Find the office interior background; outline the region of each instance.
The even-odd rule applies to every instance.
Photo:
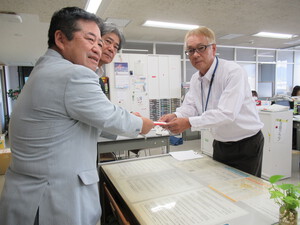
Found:
[[[253,90],[257,90],[260,99],[266,99],[278,94],[290,95],[293,86],[300,84],[300,26],[298,14],[300,7],[300,2],[292,0],[283,1],[277,0],[270,0],[260,1],[256,0],[246,1],[241,0],[227,1],[193,0],[189,1],[171,0],[125,0],[103,0],[95,13],[105,21],[115,23],[124,33],[126,42],[119,54],[164,55],[180,55],[180,83],[183,84],[189,81],[195,70],[185,56],[183,42],[186,30],[151,27],[142,26],[148,20],[204,26],[209,27],[215,31],[217,46],[217,55],[221,58],[235,61],[245,68],[248,74],[249,84]],[[1,32],[0,39],[0,63],[1,89],[2,95],[0,109],[2,131],[6,131],[10,113],[13,109],[14,100],[6,95],[9,89],[16,90],[21,89],[25,83],[32,68],[37,60],[47,50],[47,33],[51,17],[54,11],[67,6],[77,6],[85,9],[87,0],[60,1],[32,0],[26,2],[19,0],[1,0],[0,12],[0,28]],[[253,36],[259,32],[266,32],[291,34],[283,39],[279,38],[261,37]]]
[[[115,58],[115,62],[129,62],[129,70],[138,69],[141,77],[153,78],[160,70],[155,70],[156,66],[151,67],[150,63],[158,62],[169,63],[169,67],[165,66],[163,70],[168,71],[168,77],[156,81],[158,85],[148,86],[149,100],[172,98],[181,99],[184,95],[190,79],[195,70],[184,53],[183,41],[187,30],[152,27],[142,26],[147,20],[203,26],[211,28],[216,33],[217,51],[217,57],[237,62],[247,71],[250,88],[257,91],[259,99],[267,100],[277,95],[290,96],[294,85],[300,85],[300,25],[299,21],[300,1],[296,0],[196,0],[103,0],[95,13],[107,22],[116,24],[124,34],[126,41],[122,49]],[[51,16],[55,11],[68,6],[86,7],[88,0],[0,0],[0,117],[2,134],[7,131],[9,120],[15,101],[6,93],[10,90],[21,90],[38,58],[44,54],[47,49],[47,35]],[[267,162],[273,161],[284,171],[292,167],[291,178],[286,181],[293,183],[299,183],[299,151],[292,157],[280,154],[271,155],[287,143],[282,141],[281,145],[277,143],[272,143],[272,152],[268,155]],[[110,99],[117,104],[120,97],[120,89],[115,88],[114,67],[113,63],[105,67],[106,75],[110,77]],[[198,139],[180,146],[171,146],[171,151],[194,149],[196,151],[209,145]],[[260,32],[267,32],[285,34],[279,38],[254,36]],[[4,176],[0,176],[0,193],[3,186]],[[150,103],[147,110],[153,120]],[[284,164],[285,160],[290,160],[292,165]],[[143,69],[135,62],[143,62]],[[170,83],[167,94],[165,83]],[[141,151],[141,156],[147,155],[147,151]],[[161,148],[155,149],[157,153],[161,154]],[[211,151],[211,144],[207,149]],[[176,88],[171,88],[172,83]]]

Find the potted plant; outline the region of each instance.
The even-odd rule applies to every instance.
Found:
[[[272,186],[269,188],[270,198],[274,199],[275,203],[279,205],[280,206],[279,211],[279,224],[282,225],[297,225],[298,215],[297,210],[300,206],[300,182],[298,185],[290,184],[274,184],[278,181],[284,177],[285,176],[279,175],[273,175],[275,176],[271,176],[269,180]]]
[[[21,89],[15,89],[17,90],[9,89],[7,93],[8,97],[12,98],[12,100],[16,100],[18,97],[21,91]]]

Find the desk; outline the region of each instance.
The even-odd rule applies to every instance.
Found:
[[[156,135],[155,131],[151,130],[145,137],[141,135],[135,138],[131,138],[122,136],[118,136],[116,140],[113,140],[101,137],[98,138],[97,146],[98,158],[98,162],[100,162],[100,153],[118,152],[139,149],[155,148],[159,147],[166,146],[166,152],[168,153],[170,150],[169,139],[169,135]]]
[[[211,225],[216,224],[221,225],[225,224],[236,225],[260,225],[273,224],[278,221],[279,207],[269,198],[269,194],[267,188],[270,186],[268,182],[264,180],[245,173],[215,161],[208,156],[198,159],[183,161],[178,161],[169,155],[160,156],[135,159],[101,164],[100,169],[100,187],[102,211],[102,222],[104,222],[109,213],[109,202],[104,193],[103,188],[104,182],[130,224],[155,225],[175,224],[178,225]]]
[[[296,149],[299,150],[300,150],[300,119],[299,117],[295,117],[294,115],[293,122],[293,128],[297,129],[296,130]]]

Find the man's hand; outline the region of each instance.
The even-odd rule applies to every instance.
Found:
[[[166,114],[162,116],[159,120],[160,121],[169,123],[167,122],[169,122],[176,118],[177,118],[176,114]]]
[[[138,112],[129,112],[136,116],[141,117],[141,114]]]
[[[143,120],[143,124],[142,129],[140,133],[142,134],[146,134],[155,126],[152,120],[149,119],[141,116],[140,118]]]
[[[163,125],[162,127],[169,130],[170,131],[174,134],[178,134],[181,133],[187,129],[191,127],[191,125],[188,118],[176,118],[174,119],[166,125]]]

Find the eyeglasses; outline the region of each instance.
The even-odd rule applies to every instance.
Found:
[[[191,56],[194,55],[195,52],[200,53],[204,52],[207,48],[208,47],[214,44],[212,42],[211,44],[205,45],[200,45],[196,48],[189,49],[185,51],[185,53],[187,56]]]
[[[106,45],[112,45],[115,52],[117,52],[119,49],[119,44],[110,38],[106,38],[108,39],[104,39],[105,46]]]

